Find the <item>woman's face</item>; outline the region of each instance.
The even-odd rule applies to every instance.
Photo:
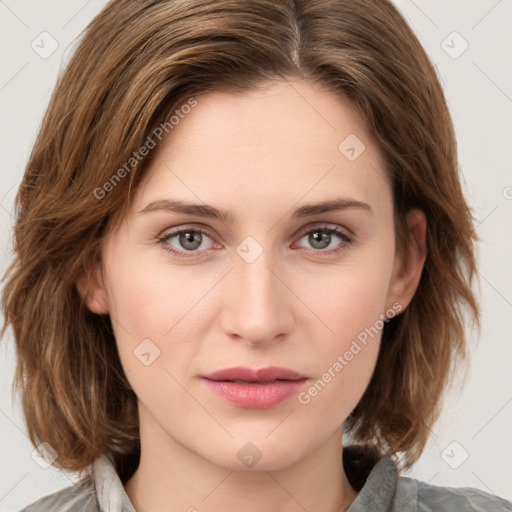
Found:
[[[94,311],[110,313],[121,360],[128,379],[138,397],[142,439],[154,439],[227,468],[280,469],[312,453],[341,432],[341,425],[360,399],[371,378],[377,358],[384,315],[393,316],[406,307],[415,286],[414,272],[396,255],[391,189],[376,145],[351,107],[336,96],[306,82],[272,82],[255,92],[238,95],[211,93],[196,98],[197,104],[183,115],[157,149],[150,150],[152,159],[129,214],[106,239],[97,286],[89,290],[88,306]],[[254,370],[276,366],[296,373],[222,374],[215,383],[204,376],[236,366]]]

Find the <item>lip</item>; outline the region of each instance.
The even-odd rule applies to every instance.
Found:
[[[279,367],[270,367],[258,369],[253,369],[245,367],[233,367],[203,375],[202,379],[208,389],[233,405],[243,408],[262,409],[274,407],[296,394],[308,379],[295,371]]]
[[[286,368],[272,366],[259,369],[252,369],[248,367],[243,367],[233,367],[213,372],[202,376],[204,378],[213,381],[232,381],[239,380],[247,382],[267,383],[269,381],[278,380],[294,381],[306,378],[306,376]]]

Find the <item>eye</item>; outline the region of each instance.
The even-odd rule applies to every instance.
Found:
[[[353,237],[348,233],[338,227],[334,228],[326,226],[320,226],[302,232],[301,240],[305,238],[307,243],[318,253],[325,253],[329,254],[341,252],[346,248],[346,246],[353,242]]]
[[[189,228],[185,227],[174,231],[166,233],[158,238],[160,244],[162,244],[165,250],[180,257],[191,257],[195,255],[194,253],[201,252],[200,249],[206,250],[212,247],[213,243],[209,245],[204,243],[208,239],[213,242],[208,233],[204,230],[196,228]],[[176,239],[173,244],[172,239]],[[187,252],[192,254],[186,254]]]

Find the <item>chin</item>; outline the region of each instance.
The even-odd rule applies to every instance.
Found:
[[[290,437],[288,434],[284,439],[280,439],[277,435],[272,438],[273,434],[268,436],[269,430],[267,429],[260,435],[246,435],[242,438],[235,438],[228,448],[220,453],[211,453],[210,461],[226,469],[234,471],[275,471],[283,469],[295,463],[300,458],[303,453],[305,448],[304,439]],[[218,443],[213,443],[209,446],[213,446],[220,447]]]

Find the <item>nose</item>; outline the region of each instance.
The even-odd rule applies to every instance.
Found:
[[[256,260],[249,263],[237,254],[234,255],[234,267],[225,280],[222,292],[223,306],[220,312],[222,321],[222,327],[225,333],[232,338],[244,340],[250,345],[259,346],[273,343],[286,337],[291,331],[295,324],[294,309],[298,301],[294,294],[288,287],[289,275],[270,253],[265,250]]]

